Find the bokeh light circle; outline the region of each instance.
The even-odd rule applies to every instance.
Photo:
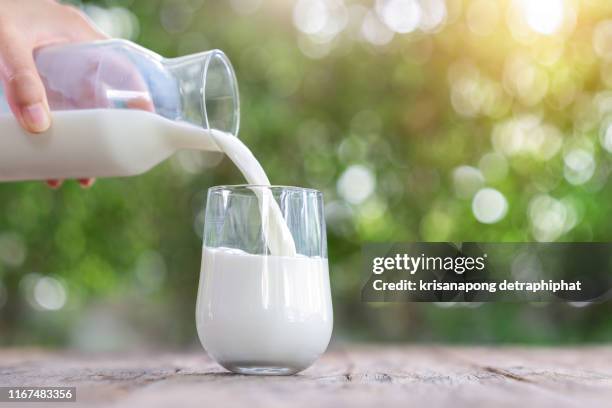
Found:
[[[491,224],[496,223],[504,218],[508,210],[508,204],[504,195],[496,189],[490,188],[483,188],[476,193],[472,202],[472,210],[475,217],[480,223]]]

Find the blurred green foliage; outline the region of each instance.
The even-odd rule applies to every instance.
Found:
[[[329,246],[337,338],[356,340],[561,343],[609,340],[612,336],[609,303],[591,306],[494,304],[445,307],[431,304],[365,304],[360,302],[360,247],[365,241],[511,241],[550,240],[609,241],[612,189],[609,180],[612,133],[607,135],[612,99],[605,89],[612,84],[612,35],[605,24],[612,16],[612,3],[605,1],[563,2],[564,19],[552,36],[513,27],[510,3],[448,0],[440,27],[395,34],[371,16],[374,2],[329,1],[347,10],[342,28],[323,37],[298,30],[310,27],[292,1],[135,0],[84,2],[90,15],[104,28],[123,23],[134,41],[167,57],[220,48],[232,59],[240,86],[242,118],[240,136],[264,165],[273,183],[316,188],[324,192],[327,205]],[[202,212],[207,187],[244,182],[228,160],[186,153],[137,178],[99,180],[91,190],[83,191],[73,182],[54,192],[38,182],[0,185],[0,345],[43,344],[95,348],[183,345],[196,343],[194,310],[201,252]],[[66,302],[59,311],[41,310],[28,297],[37,278],[53,275],[65,290]],[[499,195],[475,197],[487,187]],[[253,13],[244,14],[239,7],[257,7]],[[63,291],[52,285],[47,289],[56,294]]]

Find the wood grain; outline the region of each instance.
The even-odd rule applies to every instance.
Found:
[[[204,352],[183,353],[86,355],[70,352],[55,352],[27,349],[0,350],[0,386],[76,386],[78,403],[64,406],[137,407],[318,407],[478,407],[612,407],[612,347],[564,348],[410,347],[371,345],[338,347],[330,351],[312,367],[298,375],[287,377],[255,377],[230,374],[211,361]],[[23,408],[28,404],[13,404]]]

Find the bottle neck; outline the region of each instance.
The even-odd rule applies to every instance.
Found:
[[[174,59],[167,60],[166,67],[175,80],[178,92],[178,105],[177,119],[208,129],[214,129],[237,135],[239,126],[239,105],[237,84],[234,72],[228,59],[220,50],[211,51]]]

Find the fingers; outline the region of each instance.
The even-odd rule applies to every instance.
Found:
[[[92,24],[85,15],[73,7],[54,4],[53,8],[46,10],[52,14],[51,20],[54,24],[37,27],[38,35],[24,35],[25,27],[20,27],[15,18],[1,18],[0,27],[0,78],[3,82],[7,99],[12,112],[24,129],[34,133],[43,132],[49,128],[51,120],[49,112],[49,106],[44,87],[36,68],[32,54],[35,47],[46,43],[41,44],[41,34],[50,44],[61,38],[70,42],[77,42],[98,40],[108,38]]]
[[[17,35],[13,36],[9,30],[5,29],[0,31],[0,76],[3,82],[8,102],[15,116],[23,127],[30,132],[38,133],[47,130],[50,125],[50,116],[44,87],[36,69],[32,54],[32,47],[20,40]]]
[[[79,184],[84,188],[90,188],[95,183],[95,179],[91,178],[86,178],[88,179],[78,179]]]
[[[91,178],[85,178],[83,179],[78,179],[78,182],[81,187],[85,189],[90,188],[95,183],[95,179]],[[46,183],[50,188],[55,189],[59,189],[63,184],[64,180],[51,179],[46,181]]]
[[[49,187],[53,189],[57,189],[62,186],[63,180],[57,180],[53,179],[51,180],[47,180],[46,182]]]

